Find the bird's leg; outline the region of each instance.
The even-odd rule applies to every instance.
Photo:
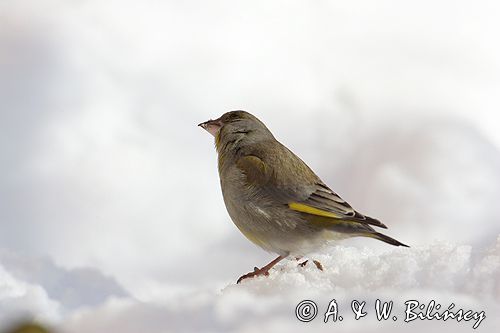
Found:
[[[272,261],[268,264],[259,269],[259,268],[255,267],[253,272],[251,272],[241,276],[237,281],[237,285],[238,284],[244,279],[262,275],[267,276],[269,275],[269,270],[280,261],[286,257],[284,256],[278,256],[277,258]]]

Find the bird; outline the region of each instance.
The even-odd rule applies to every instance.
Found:
[[[291,257],[298,259],[322,247],[329,242],[357,236],[373,238],[395,246],[409,247],[397,240],[375,230],[374,227],[387,229],[386,225],[376,219],[360,213],[324,183],[308,165],[289,149],[278,141],[263,122],[247,111],[236,110],[227,112],[218,118],[198,124],[215,138],[219,178],[224,202],[231,220],[246,238],[261,248],[278,256],[268,264],[243,275],[237,280],[237,284],[248,278],[269,275],[269,270],[284,258]],[[314,261],[317,267],[322,270],[321,263]]]

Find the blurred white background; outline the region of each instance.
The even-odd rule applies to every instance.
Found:
[[[220,192],[212,137],[195,125],[233,109],[248,110],[265,122],[278,139],[300,156],[336,191],[361,212],[377,217],[390,227],[388,234],[438,259],[442,242],[469,253],[459,271],[470,272],[486,253],[494,253],[481,284],[489,283],[493,309],[499,309],[500,247],[494,245],[500,233],[500,42],[500,5],[495,1],[216,1],[0,0],[0,324],[29,314],[70,332],[84,328],[90,332],[111,328],[134,331],[229,330],[252,331],[251,319],[261,318],[259,311],[244,325],[224,319],[224,313],[240,300],[252,308],[256,289],[242,296],[232,287],[221,289],[252,268],[264,264],[273,257],[250,244],[229,221]],[[342,242],[342,246],[354,246],[352,255],[378,259],[391,247],[365,239]],[[411,286],[425,289],[429,295],[443,287],[438,283],[419,283],[424,263]],[[295,319],[291,316],[260,328],[270,330]],[[177,305],[186,317],[195,312],[198,320],[183,321]],[[325,284],[309,285],[309,289],[321,291]],[[381,280],[366,288],[386,287]],[[359,273],[370,277],[373,267]],[[452,269],[447,276],[453,278],[458,272]],[[293,301],[283,305],[293,311]],[[478,291],[471,287],[472,300]]]

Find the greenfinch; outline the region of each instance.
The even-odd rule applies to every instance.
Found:
[[[268,275],[271,268],[284,258],[291,256],[299,258],[323,246],[330,240],[338,240],[356,236],[371,237],[395,246],[408,246],[377,231],[372,227],[388,228],[378,220],[359,213],[329,187],[297,156],[277,140],[263,122],[248,112],[239,110],[225,113],[219,118],[198,124],[215,137],[215,144],[218,155],[218,169],[224,202],[230,217],[239,230],[252,242],[267,251],[277,253],[278,257],[266,265],[240,277],[237,284],[244,279],[261,275]],[[321,264],[315,260],[317,267],[321,269]]]

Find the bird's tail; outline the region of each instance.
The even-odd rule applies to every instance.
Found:
[[[330,230],[335,232],[347,234],[351,236],[357,236],[368,237],[380,240],[384,242],[392,245],[397,246],[410,247],[407,245],[402,243],[397,240],[378,232],[371,226],[367,224],[356,221],[351,220],[339,219],[328,217],[318,216],[309,217],[310,222],[314,225],[322,228]],[[378,222],[382,227],[387,228],[387,227],[377,220],[369,218],[370,219]]]
[[[374,238],[382,241],[392,245],[397,246],[410,247],[407,245],[402,243],[395,239],[381,233],[377,232],[372,232],[370,233],[366,233],[362,234],[362,236]]]

